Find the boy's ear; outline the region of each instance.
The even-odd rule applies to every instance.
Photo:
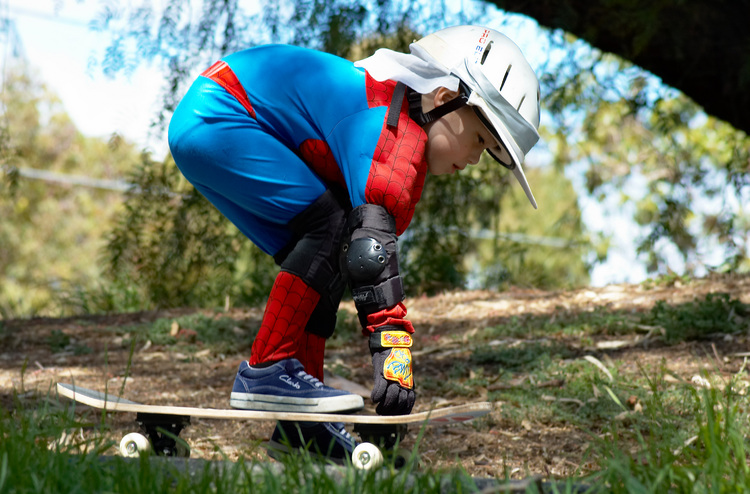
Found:
[[[448,89],[444,87],[439,87],[435,93],[434,100],[434,106],[437,107],[450,101],[454,99],[459,95],[458,91],[453,91]]]

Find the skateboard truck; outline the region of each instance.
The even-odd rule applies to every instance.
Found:
[[[189,447],[186,452],[186,443],[178,438],[181,431],[190,424],[190,417],[179,415],[169,415],[145,413],[137,413],[136,420],[144,434],[148,439],[156,454],[162,456],[189,456]]]
[[[396,444],[403,439],[408,431],[407,424],[372,424],[356,423],[353,427],[355,433],[360,437],[363,442],[369,442],[387,450],[395,449]]]

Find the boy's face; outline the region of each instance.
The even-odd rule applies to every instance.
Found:
[[[425,129],[428,139],[426,146],[428,169],[432,175],[451,174],[458,170],[462,170],[470,164],[477,164],[484,149],[497,147],[497,143],[492,134],[484,125],[471,107],[465,106],[426,125]],[[440,106],[456,97],[457,93],[444,88],[440,88],[435,92],[427,96],[434,102],[434,107]]]

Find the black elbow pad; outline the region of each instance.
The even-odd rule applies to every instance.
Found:
[[[347,234],[342,244],[341,264],[343,273],[347,276],[361,324],[366,328],[367,322],[367,315],[393,307],[404,299],[404,290],[399,271],[395,219],[381,206],[366,204],[353,209],[347,220]]]

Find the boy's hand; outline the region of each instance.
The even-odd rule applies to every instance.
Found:
[[[371,333],[369,345],[372,356],[374,382],[371,398],[373,402],[377,404],[376,412],[381,415],[405,415],[411,412],[416,398],[412,370],[412,359],[410,349],[413,341],[411,334],[395,326],[383,326],[378,331]]]

